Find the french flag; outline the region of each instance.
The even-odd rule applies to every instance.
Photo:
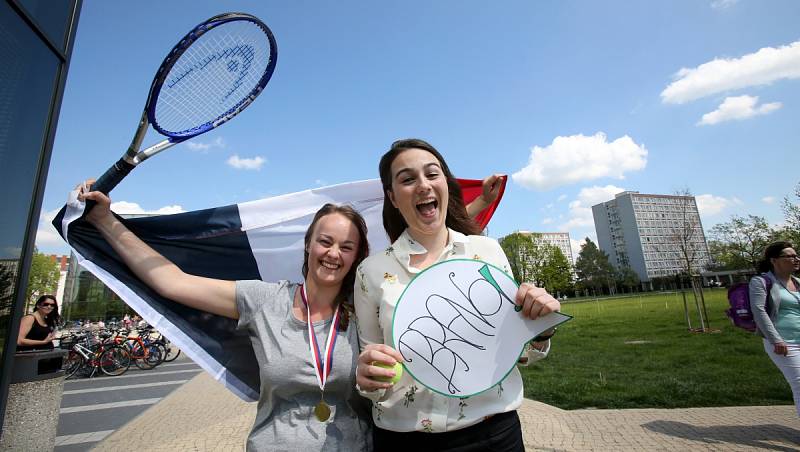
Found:
[[[302,281],[301,271],[305,232],[317,210],[326,203],[350,204],[365,218],[369,232],[370,249],[375,252],[385,249],[389,243],[382,225],[383,191],[379,180],[374,179],[308,190],[250,202],[178,214],[126,219],[121,219],[137,236],[189,274],[227,280]],[[246,332],[236,330],[236,321],[187,307],[158,295],[134,275],[91,224],[83,219],[84,203],[77,200],[76,190],[53,221],[54,226],[73,249],[80,265],[97,277],[146,320],[216,379],[245,401],[258,400],[260,384],[257,362]],[[469,203],[481,195],[481,180],[459,179],[465,202]],[[502,197],[507,178],[502,178],[500,194],[494,202],[476,217],[482,228],[487,225]]]

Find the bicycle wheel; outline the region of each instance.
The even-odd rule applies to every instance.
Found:
[[[132,354],[136,366],[144,370],[149,370],[155,367],[161,360],[161,353],[157,348],[152,350],[149,346],[144,349],[137,344],[134,348],[135,354]]]
[[[150,364],[155,367],[162,363],[166,355],[166,351],[165,347],[161,344],[156,343],[148,344],[148,355],[147,359]]]
[[[164,359],[165,362],[172,362],[181,354],[181,350],[174,345],[167,341],[165,341],[164,345],[166,349],[166,355]]]
[[[130,355],[125,348],[117,346],[109,346],[101,355],[99,359],[99,365],[102,372],[110,376],[116,376],[124,374],[130,366]]]
[[[69,378],[73,377],[78,370],[83,366],[84,362],[84,358],[80,354],[73,350],[70,350],[63,362],[62,368],[65,373],[65,378]]]

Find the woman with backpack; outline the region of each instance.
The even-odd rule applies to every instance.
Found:
[[[780,241],[771,244],[766,248],[758,269],[762,274],[751,279],[749,286],[749,291],[751,308],[757,328],[756,332],[763,337],[765,350],[775,364],[780,369],[790,386],[797,411],[800,416],[800,280],[792,275],[800,269],[800,258],[790,242]]]

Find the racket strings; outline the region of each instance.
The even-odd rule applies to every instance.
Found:
[[[197,39],[178,59],[165,77],[156,103],[154,121],[159,128],[174,136],[192,135],[194,130],[224,119],[244,103],[258,86],[272,58],[268,37],[258,25],[248,21],[234,21],[219,26],[208,31]]]

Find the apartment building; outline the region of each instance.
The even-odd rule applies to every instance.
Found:
[[[710,257],[695,198],[691,196],[644,194],[634,191],[626,191],[616,195],[613,200],[594,205],[592,209],[599,247],[608,254],[610,262],[617,268],[629,266],[638,274],[641,281],[646,282],[654,278],[674,275],[685,271],[688,263],[694,271],[699,271],[710,265]]]

